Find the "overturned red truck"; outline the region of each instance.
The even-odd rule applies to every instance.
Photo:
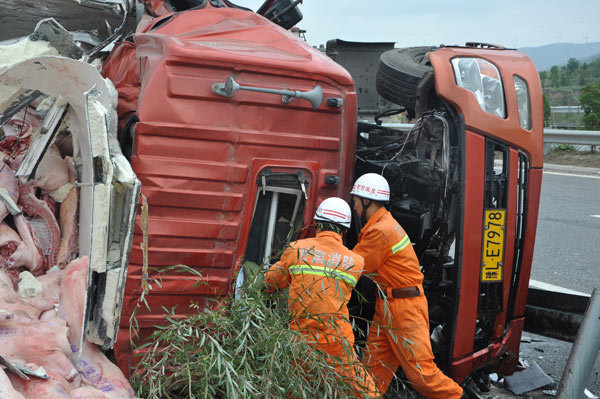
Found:
[[[326,54],[312,47],[289,31],[302,17],[294,0],[268,0],[256,13],[225,0],[147,0],[137,6],[138,21],[136,33],[115,45],[102,64],[102,75],[112,81],[118,92],[118,147],[137,176],[149,205],[148,234],[148,263],[155,269],[181,263],[200,271],[209,284],[194,287],[194,279],[167,273],[148,299],[152,311],[140,307],[137,317],[143,337],[162,321],[162,305],[185,315],[192,302],[206,303],[206,298],[230,294],[244,276],[238,270],[243,261],[272,262],[290,241],[310,234],[311,219],[318,203],[329,196],[348,198],[354,178],[366,172],[382,173],[391,184],[390,211],[408,233],[421,262],[437,365],[458,382],[492,372],[511,375],[517,364],[534,243],[542,174],[543,119],[541,89],[534,63],[515,50],[483,44],[395,49],[391,43],[370,44],[329,41]],[[141,291],[142,263],[140,214],[133,223],[140,186],[130,177],[106,195],[113,201],[103,243],[80,244],[94,233],[79,233],[79,255],[91,255],[86,332],[106,349],[113,348],[116,362],[126,374],[135,361],[129,338],[129,318]],[[92,187],[107,177],[101,173],[104,158],[92,150],[80,155]],[[92,189],[87,210],[79,214],[79,227],[102,214]],[[402,112],[414,121],[412,128],[382,121]],[[368,318],[369,306],[353,299],[350,312]],[[371,299],[375,292],[366,278],[357,287]],[[360,227],[356,217],[347,244],[352,247]],[[118,278],[110,280],[109,270],[119,270]],[[104,318],[108,311],[121,315]]]

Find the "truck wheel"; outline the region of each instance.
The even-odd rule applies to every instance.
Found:
[[[376,76],[376,88],[379,94],[384,98],[394,103],[406,107],[413,115],[416,108],[416,98],[417,86],[425,74],[434,71],[428,57],[428,53],[437,49],[437,47],[412,47],[410,48],[394,49],[386,51],[381,55]]]

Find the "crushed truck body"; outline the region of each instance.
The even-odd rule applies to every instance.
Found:
[[[542,176],[543,116],[539,78],[532,61],[517,51],[479,43],[456,46],[395,49],[392,43],[329,42],[324,54],[288,30],[303,18],[294,0],[268,0],[256,13],[227,1],[145,1],[137,1],[137,31],[105,52],[99,47],[81,56],[89,62],[79,61],[46,44],[12,66],[0,66],[2,90],[12,90],[0,99],[4,136],[0,144],[5,160],[2,172],[2,274],[16,292],[41,292],[36,300],[47,299],[45,281],[52,280],[59,299],[30,319],[41,324],[45,314],[57,313],[55,328],[66,329],[70,352],[65,354],[85,388],[102,389],[76,367],[102,358],[94,345],[113,350],[116,364],[126,376],[136,364],[129,323],[145,277],[142,243],[147,232],[148,265],[159,270],[181,263],[200,272],[206,284],[167,270],[147,300],[150,308],[137,308],[140,343],[164,320],[163,308],[176,308],[175,316],[184,316],[213,298],[232,294],[243,282],[243,263],[273,264],[290,241],[313,234],[311,223],[317,204],[331,195],[348,199],[353,179],[369,171],[384,175],[391,185],[390,212],[408,233],[425,275],[424,288],[429,304],[433,348],[439,368],[460,383],[469,378],[482,381],[491,372],[510,376],[517,366],[534,242]],[[375,298],[375,286],[363,277],[356,288],[369,302],[351,299],[350,310],[356,321],[356,342],[364,341]],[[77,266],[87,271],[74,287],[81,287],[83,300],[61,304],[61,283]],[[149,200],[148,231],[143,232],[137,209],[140,192]],[[397,113],[416,122],[409,131],[386,123]],[[346,245],[354,246],[361,224],[355,214]],[[77,388],[65,377],[73,398]],[[9,364],[21,364],[0,351]]]
[[[392,185],[391,212],[410,235],[426,276],[425,287],[439,351],[435,360],[459,382],[479,370],[511,373],[516,365],[534,243],[542,165],[542,125],[539,80],[531,60],[515,51],[476,43],[463,47],[396,49],[383,53],[365,79],[376,84],[366,90],[341,66],[294,35],[253,13],[230,6],[218,7],[207,1],[190,10],[151,7],[157,3],[148,1],[133,40],[117,44],[104,63],[103,74],[114,82],[120,97],[120,143],[144,187],[149,204],[149,263],[160,267],[175,263],[190,265],[205,275],[208,285],[194,288],[178,276],[168,276],[150,301],[152,310],[162,303],[184,314],[191,300],[204,304],[208,298],[229,292],[239,259],[259,263],[276,261],[279,249],[291,240],[308,235],[316,204],[328,196],[347,197],[354,177],[366,172],[383,173]],[[404,109],[418,121],[411,133],[381,126],[373,120],[382,110],[371,111],[371,121],[362,122],[363,94],[375,90],[388,101],[380,104]],[[141,249],[133,248],[125,293],[126,303],[132,303],[141,275]],[[129,364],[133,359],[127,340],[128,326],[123,322],[115,351],[119,364]],[[151,328],[160,317],[153,311],[137,315],[142,328]],[[501,169],[494,168],[494,158],[501,160]],[[355,307],[356,312],[368,314],[368,309]],[[294,97],[280,91],[301,92]],[[142,239],[137,231],[134,243]],[[124,306],[124,315],[133,308]]]

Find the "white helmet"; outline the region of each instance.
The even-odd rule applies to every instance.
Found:
[[[387,180],[382,176],[375,173],[368,173],[359,177],[354,184],[351,193],[349,194],[364,198],[385,202],[389,201],[390,197],[390,189]]]
[[[321,202],[315,214],[314,219],[316,221],[323,221],[340,225],[346,228],[350,228],[351,220],[351,209],[347,202],[338,197],[330,197]]]

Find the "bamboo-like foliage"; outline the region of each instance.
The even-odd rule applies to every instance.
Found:
[[[167,325],[159,326],[151,337],[142,347],[147,349],[139,362],[134,383],[139,397],[151,399],[157,398],[263,398],[267,399],[324,398],[357,398],[357,388],[328,363],[325,355],[309,346],[299,332],[289,328],[290,317],[285,300],[278,297],[286,293],[264,294],[261,284],[248,284],[239,299],[228,298],[219,300],[218,306],[202,307],[195,305],[196,313],[183,318],[176,317],[174,309],[164,309]],[[168,269],[194,273],[198,273],[182,264]],[[259,274],[253,278],[258,282],[263,277]]]
[[[332,359],[307,343],[307,336],[290,328],[290,316],[286,290],[271,295],[264,292],[264,278],[261,266],[247,263],[242,271],[245,275],[245,284],[240,293],[209,302],[208,306],[191,305],[196,312],[184,317],[178,316],[175,309],[164,308],[166,324],[160,325],[144,344],[137,346],[138,335],[137,310],[143,305],[149,309],[147,298],[155,285],[161,287],[160,275],[168,271],[176,271],[197,277],[196,284],[207,284],[198,271],[185,265],[174,265],[157,271],[152,279],[149,278],[147,258],[147,229],[148,211],[147,200],[143,197],[142,216],[144,264],[142,278],[141,294],[130,318],[130,340],[132,347],[142,349],[143,355],[133,375],[133,384],[139,397],[150,399],[215,399],[228,398],[239,399],[354,398],[369,397],[366,387],[347,377],[349,368],[354,368],[354,375],[363,375],[366,371],[359,362],[349,360],[355,348],[341,335],[333,334],[335,340],[340,342],[348,355],[347,359]],[[413,343],[390,330],[388,305],[385,299],[386,332],[410,347]],[[305,315],[314,318],[320,324],[329,324],[331,333],[336,330],[334,319],[329,320],[326,315]],[[379,332],[381,326],[371,326]]]

